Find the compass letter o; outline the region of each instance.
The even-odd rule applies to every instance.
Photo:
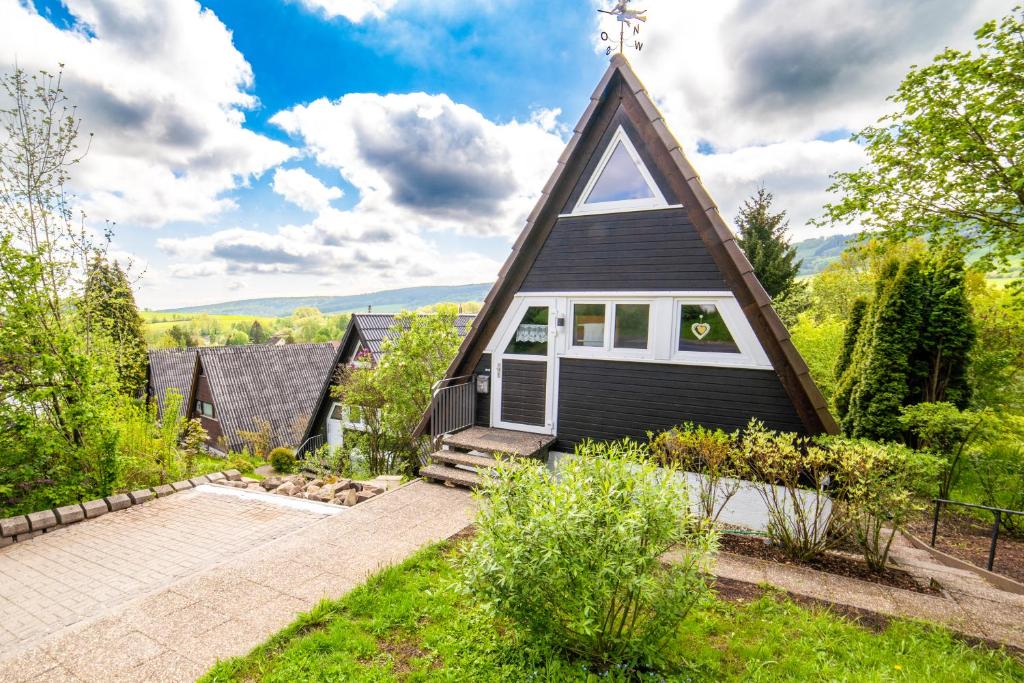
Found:
[[[602,31],[600,35],[601,40],[606,42],[609,38],[608,32]]]

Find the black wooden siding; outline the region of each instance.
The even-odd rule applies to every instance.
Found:
[[[502,363],[501,421],[520,424],[540,426],[545,426],[546,380],[547,362],[523,361],[505,359]]]
[[[661,210],[565,217],[559,218],[520,288],[523,292],[630,290],[729,290],[724,278],[682,207]]]
[[[570,452],[582,439],[612,440],[628,437],[645,440],[647,430],[660,431],[687,421],[732,431],[744,427],[753,416],[759,419],[772,429],[804,433],[804,427],[776,375],[773,371],[563,358],[560,362],[559,377],[557,449]]]
[[[490,410],[491,394],[476,393],[475,425],[489,427],[490,426]],[[491,376],[491,354],[483,354],[474,371],[474,374],[481,375]],[[493,391],[493,385],[488,388]]]

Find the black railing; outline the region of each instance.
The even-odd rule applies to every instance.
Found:
[[[475,420],[476,396],[475,375],[467,375],[440,380],[432,387],[431,422],[431,436],[438,437],[473,425]]]
[[[1024,511],[1011,510],[945,499],[937,498],[933,500],[935,508],[930,546],[934,548],[936,543],[941,506],[946,505],[958,505],[970,508],[988,510],[994,514],[994,521],[992,529],[989,553],[987,564],[987,569],[992,572],[996,553],[999,532],[1002,522],[1002,515],[1019,515],[1024,516]]]
[[[304,459],[307,454],[316,451],[324,445],[325,441],[324,436],[320,434],[315,434],[302,443],[296,452],[296,457],[299,459]]]

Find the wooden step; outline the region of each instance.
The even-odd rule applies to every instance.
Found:
[[[555,441],[555,437],[548,435],[504,429],[474,426],[467,429],[443,437],[443,443],[453,449],[486,453],[503,453],[511,456],[528,457],[541,453]]]
[[[465,488],[475,488],[481,484],[482,480],[481,476],[469,471],[441,464],[432,464],[420,468],[420,476],[425,478],[448,483]]]
[[[453,450],[440,450],[431,455],[432,462],[437,463],[445,463],[453,465],[461,465],[471,467],[478,469],[490,469],[497,466],[497,460],[490,456],[476,455]],[[515,463],[510,463],[507,458],[505,463],[515,466]]]

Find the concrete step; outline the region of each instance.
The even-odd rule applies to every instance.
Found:
[[[502,453],[512,456],[527,457],[540,454],[548,448],[555,440],[554,436],[504,429],[474,426],[464,430],[444,436],[442,442],[450,448],[465,451],[476,451],[484,453]]]
[[[497,462],[493,457],[482,455],[478,455],[452,450],[439,450],[431,455],[432,462],[437,463],[444,463],[452,465],[461,465],[471,467],[477,469],[489,469],[496,466]]]
[[[420,468],[420,476],[424,478],[447,483],[456,486],[467,488],[474,488],[480,485],[482,479],[480,475],[461,469],[441,464],[432,464]]]

